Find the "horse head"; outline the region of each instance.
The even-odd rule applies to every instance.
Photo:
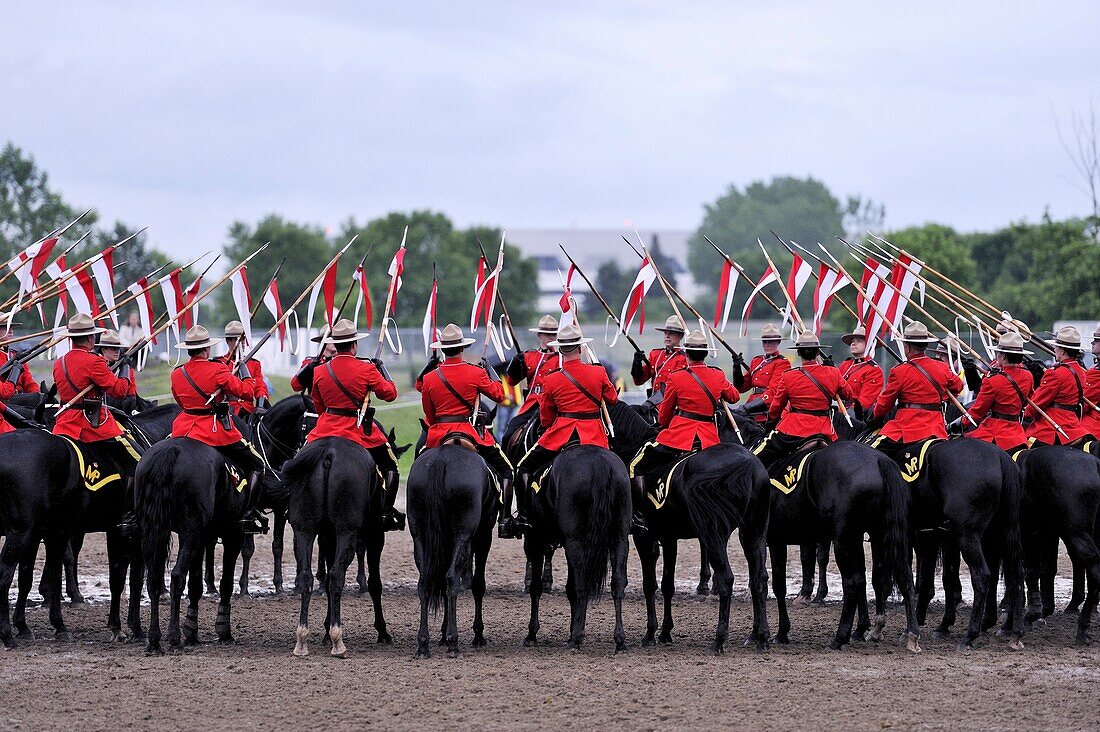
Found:
[[[411,443],[400,446],[397,446],[395,430],[391,427],[387,435],[387,439],[392,450],[393,450],[395,457],[399,458],[412,447]]]

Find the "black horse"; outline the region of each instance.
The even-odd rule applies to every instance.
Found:
[[[346,654],[341,621],[341,600],[347,569],[352,559],[356,540],[367,525],[372,514],[377,515],[381,508],[378,476],[374,461],[365,448],[345,438],[327,437],[307,444],[283,468],[283,478],[287,494],[288,518],[294,530],[295,555],[301,606],[294,650],[295,657],[308,655],[308,615],[313,579],[312,553],[315,538],[329,568],[326,591],[327,609],[324,626],[331,643],[331,655],[342,659]],[[374,621],[381,642],[391,642],[383,616],[378,612]]]
[[[189,601],[182,642],[190,645],[198,643],[198,605],[203,593],[202,561],[204,548],[213,537],[221,537],[223,545],[223,571],[215,630],[221,642],[232,642],[230,611],[235,563],[240,551],[242,538],[238,523],[247,503],[243,488],[246,477],[229,473],[225,458],[214,448],[185,436],[159,442],[147,451],[138,465],[135,480],[143,562],[148,571],[147,584],[150,600],[150,625],[146,651],[161,654],[160,597],[164,590],[164,575],[167,568],[170,533],[175,532],[179,540],[176,561],[171,571],[171,604],[168,631],[169,644],[173,649],[181,646],[179,614],[185,582]],[[280,491],[279,483],[265,476],[264,490],[274,495]]]
[[[1028,621],[1053,614],[1054,610],[1054,593],[1053,582],[1057,566],[1058,539],[1062,539],[1073,562],[1075,579],[1079,574],[1087,578],[1087,593],[1078,614],[1077,643],[1083,645],[1089,642],[1088,633],[1100,593],[1100,551],[1097,546],[1098,517],[1100,513],[1100,460],[1080,450],[1062,446],[1036,447],[1021,454],[1018,460],[1023,474],[1024,498],[1024,542],[1030,603]]]
[[[588,602],[599,599],[606,581],[609,561],[611,565],[611,589],[616,615],[614,634],[616,653],[627,649],[622,618],[622,602],[625,592],[630,529],[631,503],[629,474],[623,460],[611,451],[597,446],[582,445],[567,448],[555,457],[538,493],[529,499],[531,527],[524,536],[524,549],[531,566],[531,614],[525,646],[538,645],[539,605],[542,592],[542,565],[548,547],[555,544],[564,547],[567,563],[566,591],[571,610],[569,649],[579,650],[584,638]]]
[[[520,461],[536,443],[541,432],[537,409],[533,409],[534,414],[514,415],[500,438],[501,448],[513,465],[517,465]],[[542,574],[542,584],[544,593],[551,592],[553,587],[553,557],[557,547],[550,544],[544,556]],[[529,593],[532,573],[532,564],[526,561],[524,591]]]
[[[475,451],[461,444],[443,444],[420,453],[410,469],[406,487],[408,522],[414,545],[414,555],[419,574],[418,589],[420,616],[416,658],[430,657],[429,609],[435,613],[441,603],[444,608],[441,640],[452,657],[459,653],[457,622],[457,597],[464,588],[471,587],[475,605],[473,647],[486,646],[482,608],[486,588],[485,567],[492,541],[498,494],[492,487],[488,468]]]

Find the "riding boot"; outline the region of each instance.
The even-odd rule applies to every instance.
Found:
[[[122,537],[128,540],[134,538],[138,535],[139,529],[136,512],[136,498],[134,488],[134,477],[128,476],[125,481],[124,496],[124,505],[126,509],[117,526]]]
[[[517,510],[517,514],[514,520],[514,524],[518,535],[522,535],[531,528],[529,517],[529,508],[532,495],[529,476],[523,475],[518,477],[519,483],[515,491]]]
[[[513,494],[513,485],[511,480],[507,478],[500,478],[501,493],[500,504],[498,511],[498,538],[519,538],[522,534],[517,529],[517,522],[511,513]]]
[[[395,508],[395,503],[398,490],[399,476],[398,471],[388,471],[384,474],[383,481],[385,493],[384,498],[385,502],[381,520],[383,531],[401,531],[405,529],[406,515]]]
[[[266,534],[268,530],[268,519],[256,508],[262,489],[260,482],[262,471],[253,471],[248,478],[245,510],[239,522],[242,533],[247,534]]]
[[[633,512],[632,514],[631,527],[632,533],[640,536],[644,536],[648,534],[648,529],[642,509],[644,503],[646,490],[644,476],[636,476],[631,479]]]

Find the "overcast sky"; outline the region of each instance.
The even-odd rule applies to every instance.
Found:
[[[704,206],[734,184],[785,174],[820,177],[838,197],[859,192],[885,204],[889,227],[937,221],[965,230],[994,228],[1022,218],[1036,220],[1047,206],[1055,217],[1083,214],[1088,201],[1071,183],[1073,173],[1054,124],[1100,100],[1100,3],[762,3],[704,2],[408,3],[288,3],[10,2],[0,32],[0,134],[33,155],[69,201],[150,229],[152,244],[180,256],[223,244],[228,223],[278,212],[292,219],[335,226],[351,214],[363,220],[389,211],[431,206],[461,224],[486,223],[512,227],[618,227],[628,218],[645,227],[694,229]]]

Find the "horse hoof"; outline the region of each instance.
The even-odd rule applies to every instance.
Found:
[[[670,632],[662,632],[658,638],[658,641],[663,645],[670,645],[674,642]]]
[[[164,656],[164,651],[159,644],[154,646],[147,646],[145,650],[145,656]]]
[[[431,654],[429,649],[426,644],[418,648],[417,652],[415,655],[414,659],[426,659],[430,658]]]
[[[31,629],[25,624],[21,624],[16,627],[16,637],[22,639],[33,640],[35,639],[35,635]]]
[[[1007,645],[1010,650],[1015,651],[1020,651],[1024,650],[1024,645],[1021,638],[1018,636],[1013,636],[1009,641]]]
[[[628,646],[624,640],[617,640],[616,642],[615,653],[617,654],[628,650]]]
[[[1065,607],[1062,613],[1069,615],[1078,615],[1080,611],[1079,604],[1070,604]]]
[[[127,639],[123,635],[120,630],[111,630],[111,643],[120,643],[125,641]]]
[[[368,594],[369,591],[367,586],[364,584],[358,584],[358,594],[363,595]]]
[[[822,606],[826,604],[826,594],[819,594],[814,596],[809,604]]]
[[[448,657],[453,659],[458,658],[461,654],[459,648],[450,648],[447,653]]]
[[[238,594],[241,597],[249,597],[251,596],[250,591],[246,588],[240,588]]]
[[[803,605],[807,605],[811,604],[812,598],[807,594],[799,594],[795,596],[794,601],[802,604]]]
[[[756,646],[756,650],[761,653],[764,653],[770,650],[772,644],[770,639],[765,638],[757,641]]]
[[[524,647],[537,647],[539,644],[539,642],[535,636],[530,635],[524,639],[523,644]]]
[[[933,635],[937,638],[943,639],[950,637],[951,631],[949,627],[947,628],[941,626],[936,628],[933,632]]]
[[[471,646],[476,648],[487,647],[487,639],[483,636],[475,636],[471,643]]]
[[[653,647],[656,645],[656,641],[653,635],[647,635],[642,639],[641,643],[642,647]]]
[[[724,643],[720,643],[716,641],[710,645],[710,650],[713,655],[724,655]]]
[[[377,643],[384,645],[393,645],[393,638],[388,632],[384,631],[380,631],[378,635]]]
[[[708,583],[702,582],[697,586],[696,591],[696,595],[705,597],[710,594],[710,588]]]
[[[5,650],[12,650],[16,648],[17,644],[13,638],[8,637],[3,640],[3,643]]]
[[[74,595],[70,597],[70,606],[74,606],[82,604],[86,604],[86,600],[79,592]]]
[[[956,649],[958,652],[969,654],[973,649],[973,643],[970,641],[964,641],[959,643]]]
[[[218,638],[218,643],[222,645],[236,645],[236,639],[230,634],[225,635],[220,635]]]
[[[866,639],[872,642],[877,643],[882,641],[883,634],[881,629],[875,629],[868,633]]]
[[[830,650],[837,651],[841,651],[846,643],[842,641],[835,638],[829,645]]]
[[[907,634],[906,647],[909,652],[916,654],[922,653],[922,648],[920,647],[919,640],[915,634]]]
[[[785,633],[781,633],[776,635],[776,642],[783,645],[787,645],[790,643],[789,636]]]

